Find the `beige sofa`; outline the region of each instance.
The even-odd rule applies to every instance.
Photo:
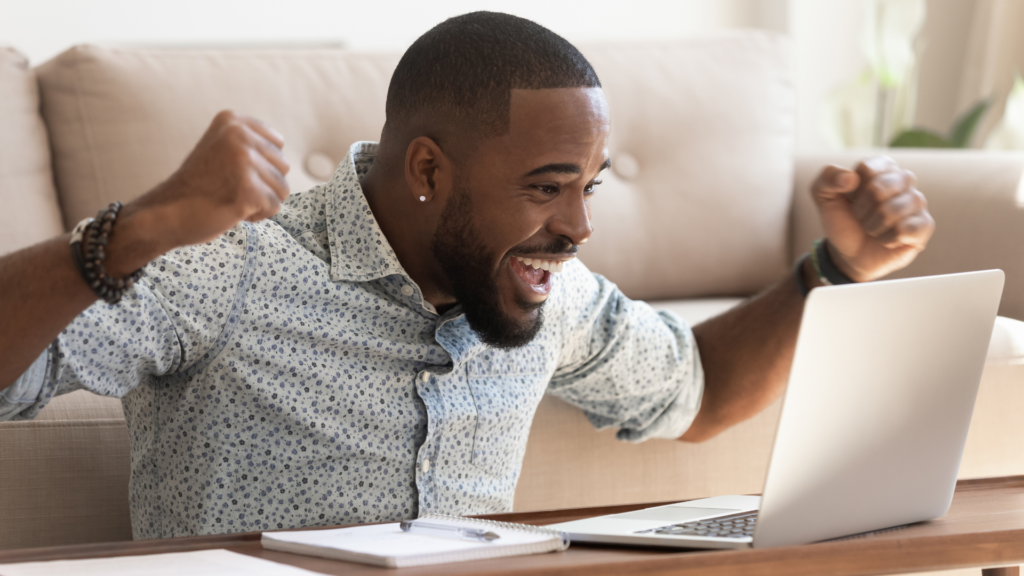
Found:
[[[610,151],[614,166],[594,202],[596,234],[580,256],[591,268],[614,279],[628,295],[673,309],[695,324],[782,277],[820,231],[806,190],[819,168],[828,161],[849,165],[870,151],[794,157],[794,85],[786,40],[744,32],[672,43],[584,46],[604,83],[614,123]],[[388,79],[398,55],[321,50],[189,50],[115,49],[81,46],[33,69],[11,48],[0,53],[0,254],[58,234],[113,199],[130,200],[172,173],[218,109],[231,108],[263,119],[286,135],[292,190],[303,190],[328,177],[352,141],[378,137]],[[636,446],[614,441],[613,431],[595,432],[576,410],[549,397],[537,413],[516,497],[517,510],[692,498],[714,494],[759,492],[766,468],[779,406],[701,445],[659,440]],[[131,538],[127,493],[129,466],[128,438],[119,401],[78,392],[55,398],[35,421],[0,423],[0,549]],[[892,155],[918,174],[939,226],[931,247],[904,276],[1000,267],[1008,273],[1002,315],[1024,319],[1024,213],[1018,195],[1024,155],[957,151],[907,151]],[[1016,321],[1002,318],[997,326],[961,471],[963,478],[1024,473],[1024,429],[1017,424],[1017,409],[1024,404],[1024,349]]]

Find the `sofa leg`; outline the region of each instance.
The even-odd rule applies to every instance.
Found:
[[[1009,567],[987,568],[982,570],[982,576],[1020,576],[1020,571],[1019,566],[1012,566],[1014,567]]]

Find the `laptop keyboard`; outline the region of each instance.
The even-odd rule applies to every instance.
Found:
[[[636,532],[638,534],[645,534],[729,538],[739,538],[752,537],[757,517],[757,511],[736,514],[706,519],[698,521],[675,524]]]

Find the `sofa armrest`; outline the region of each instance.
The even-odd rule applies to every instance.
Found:
[[[936,221],[936,232],[927,249],[907,268],[894,274],[893,278],[919,276],[996,268],[1006,272],[1006,281],[999,314],[1024,320],[1024,191],[1020,187],[1024,164],[1024,153],[994,152],[974,150],[861,150],[797,156],[795,163],[795,192],[792,219],[792,255],[794,259],[807,250],[813,240],[822,234],[821,224],[808,190],[823,165],[830,164],[852,167],[862,158],[881,153],[891,156],[903,167],[912,170],[918,176],[918,187],[927,197],[930,209]]]
[[[0,422],[0,550],[126,540],[132,540],[129,505],[130,452],[129,437],[120,400],[81,390],[55,397],[34,420]]]

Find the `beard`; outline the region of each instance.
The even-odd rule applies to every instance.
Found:
[[[481,236],[473,226],[470,195],[468,190],[457,182],[441,216],[432,241],[431,249],[446,276],[454,297],[462,306],[468,323],[485,344],[502,349],[512,349],[526,345],[535,338],[543,323],[543,302],[535,303],[516,298],[515,305],[524,313],[537,312],[535,319],[519,322],[502,308],[498,287],[498,275],[502,267],[495,271],[491,267],[494,258],[485,251]]]

